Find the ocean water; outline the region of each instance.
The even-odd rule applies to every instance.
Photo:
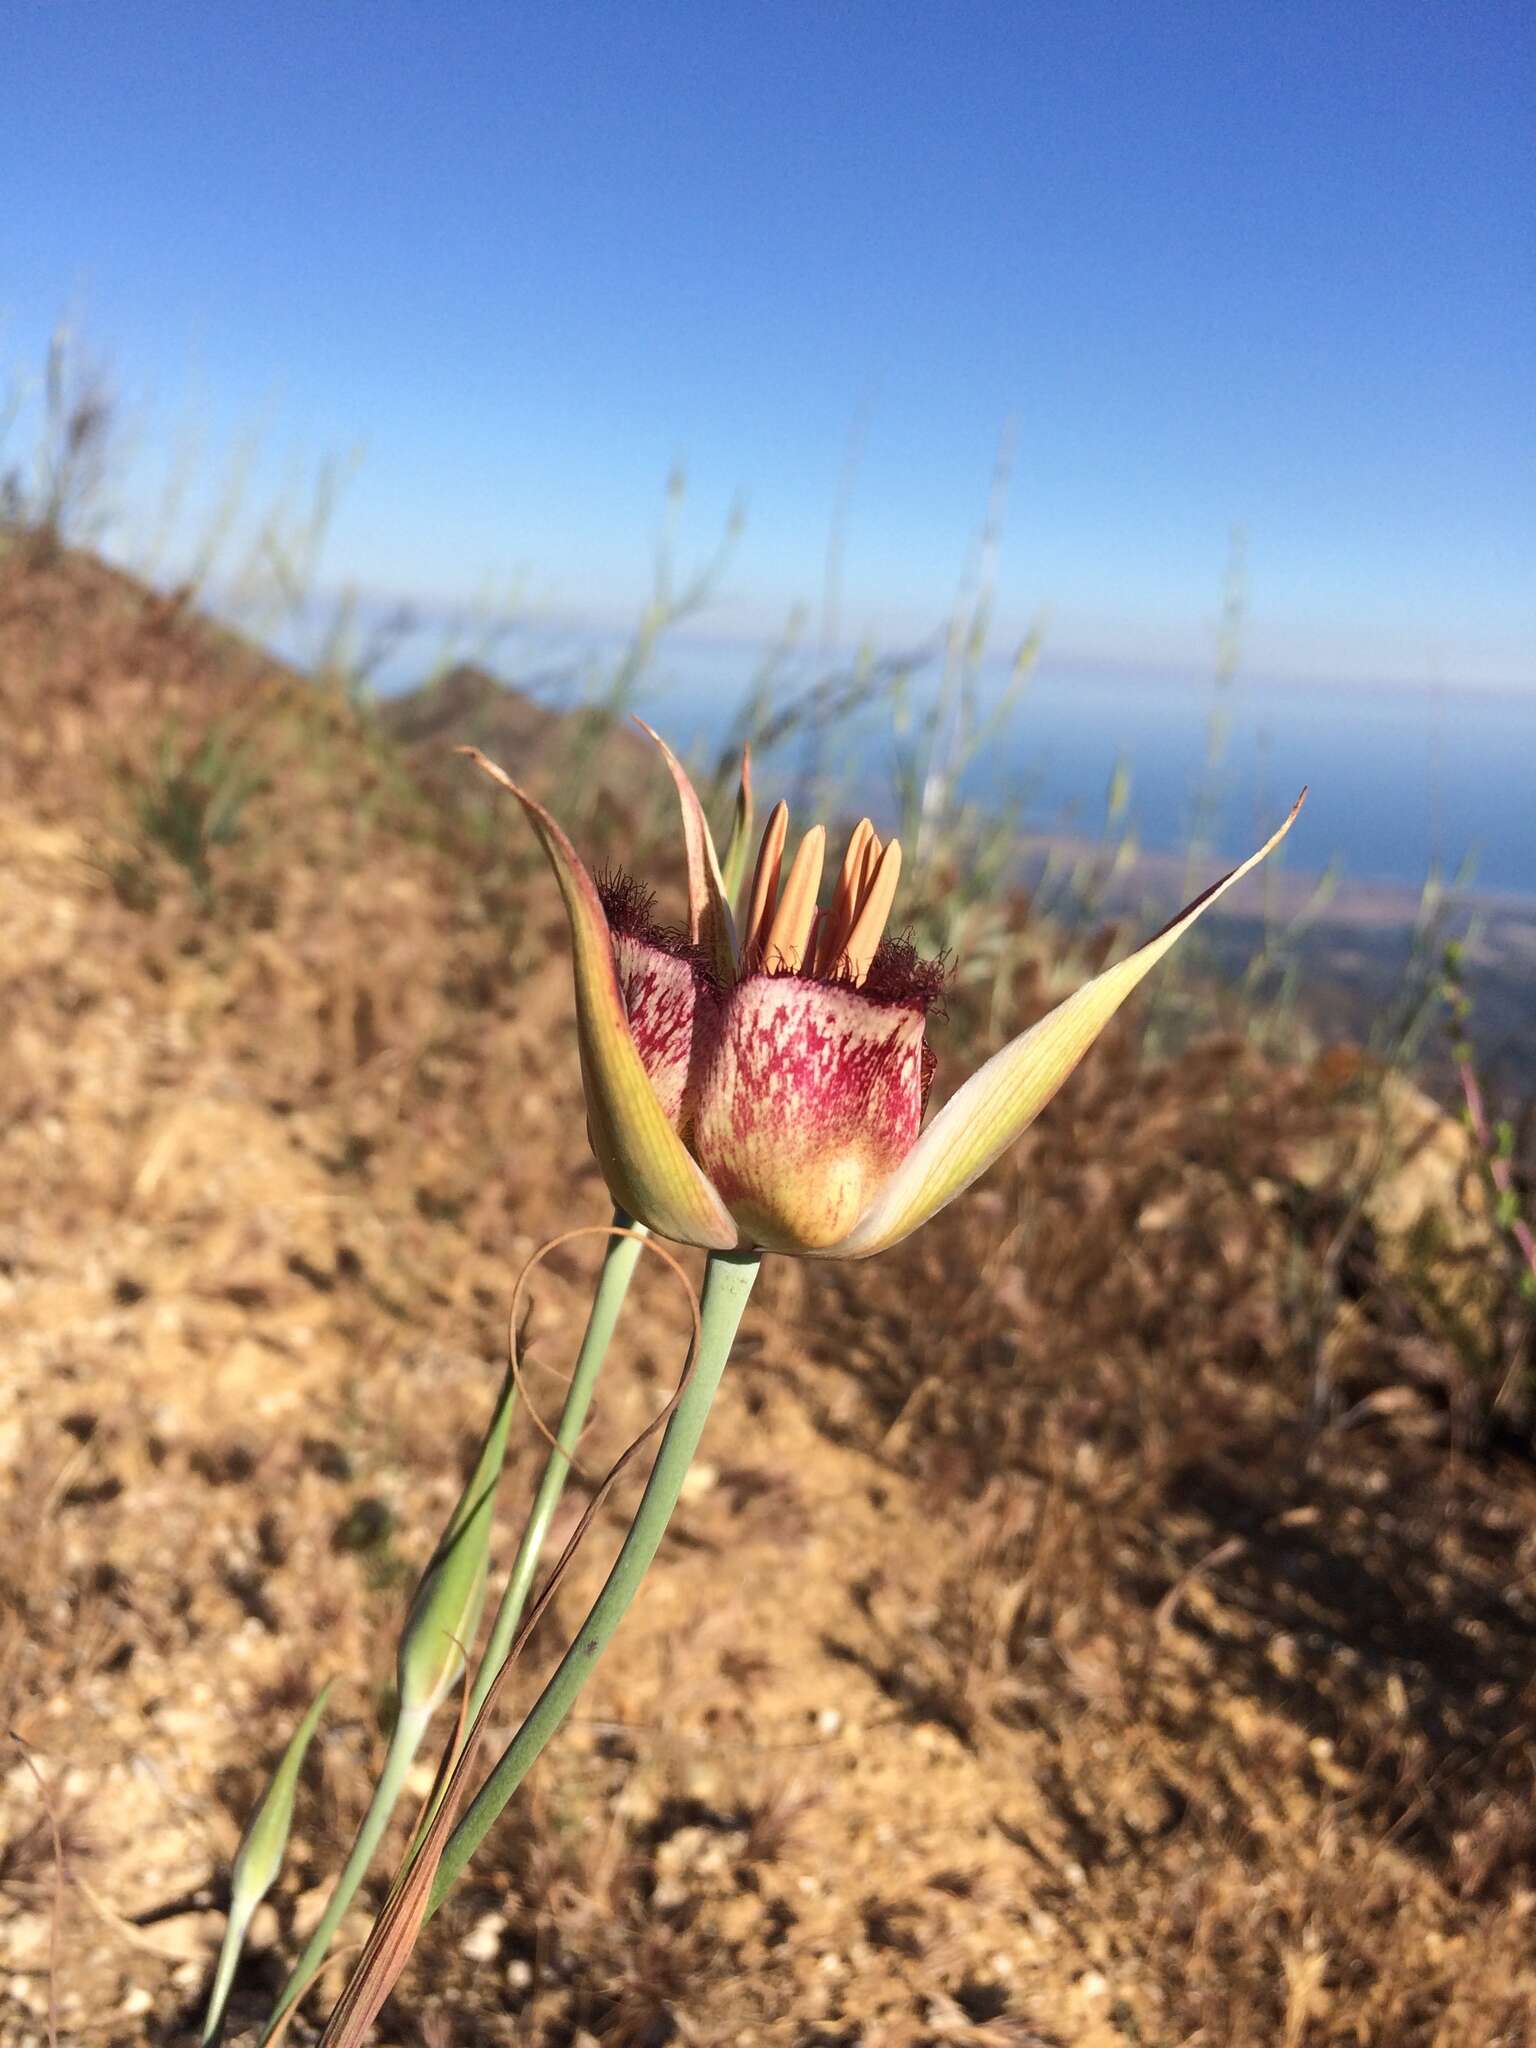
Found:
[[[965,767],[958,784],[966,796],[1014,811],[1026,829],[1095,834],[1102,828],[1110,779],[1122,764],[1129,779],[1128,819],[1148,851],[1180,851],[1195,830],[1220,853],[1238,857],[1277,822],[1304,784],[1311,794],[1286,851],[1297,872],[1318,872],[1336,863],[1341,882],[1386,883],[1417,890],[1433,867],[1448,878],[1466,868],[1476,889],[1536,898],[1536,691],[1527,696],[1236,681],[1219,692],[1209,679],[1088,671],[1045,663],[1032,681],[1003,732]],[[713,669],[690,650],[686,666],[661,667],[640,686],[640,708],[685,745],[717,745],[741,696],[718,655]],[[821,741],[822,759],[848,776],[862,799],[878,807],[893,783],[899,744],[888,709],[873,709],[840,722]],[[1003,686],[1000,671],[983,677],[982,706]],[[807,759],[804,746],[787,750],[792,764]]]
[[[1220,855],[1240,856],[1276,823],[1304,784],[1309,802],[1285,849],[1286,862],[1299,875],[1337,867],[1340,884],[1386,884],[1417,891],[1432,870],[1450,880],[1465,871],[1476,890],[1536,900],[1536,690],[1498,694],[1461,688],[1364,687],[1238,677],[1220,689],[1210,676],[1071,665],[1046,655],[1002,732],[963,769],[961,792],[983,804],[1007,807],[1027,832],[1098,834],[1111,778],[1122,765],[1129,778],[1128,822],[1148,852],[1182,851],[1194,831]],[[765,659],[758,647],[679,634],[666,641],[634,684],[630,705],[664,730],[679,752],[709,756],[724,743]],[[846,798],[889,820],[902,739],[887,702],[835,720],[812,743],[800,736],[762,764],[761,788],[794,787],[816,765],[835,777]],[[602,693],[625,649],[622,639],[518,626],[503,633],[480,657],[494,672],[553,705],[569,705]],[[389,694],[421,684],[454,646],[453,621],[434,620],[393,643],[373,674],[373,687]],[[783,702],[827,671],[827,665],[802,656],[778,667],[774,701]],[[914,668],[908,687],[909,712],[917,718],[939,685],[936,663]],[[977,674],[977,697],[983,715],[1007,684],[1006,664],[992,661]],[[312,654],[302,619],[278,637],[283,652],[303,662]],[[458,652],[476,659],[475,635],[459,634]]]

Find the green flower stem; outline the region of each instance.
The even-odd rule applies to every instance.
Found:
[[[433,1914],[535,1760],[563,1722],[628,1608],[660,1544],[700,1438],[761,1261],[761,1252],[712,1253],[707,1266],[701,1306],[700,1341],[691,1376],[667,1425],[639,1508],[602,1591],[557,1669],[447,1842],[431,1891],[426,1915]]]
[[[289,2009],[303,1996],[363,1878],[387,1826],[433,1715],[431,1705],[398,1713],[380,1776],[346,1863],[335,1884],[323,1914],[288,1979],[260,2038],[265,2043]]]
[[[619,1209],[613,1219],[615,1230],[636,1230],[641,1236],[610,1237],[584,1336],[556,1432],[558,1450],[551,1449],[487,1642],[470,1697],[465,1726],[472,1725],[508,1655],[532,1585],[542,1549],[565,1486],[573,1454],[588,1415],[596,1384],[641,1252],[644,1230]]]

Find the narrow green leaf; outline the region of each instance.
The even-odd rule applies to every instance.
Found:
[[[508,1655],[532,1587],[545,1540],[557,1510],[611,1341],[641,1254],[646,1228],[616,1209],[587,1325],[549,1454],[491,1629],[470,1697],[467,1718],[472,1724]]]
[[[234,1862],[231,1883],[232,1900],[254,1906],[264,1897],[278,1875],[289,1835],[298,1781],[302,1766],[328,1697],[331,1681],[325,1682],[285,1750],[265,1794],[252,1815]]]
[[[634,1596],[658,1548],[697,1445],[761,1263],[761,1251],[712,1255],[706,1266],[698,1349],[667,1426],[642,1500],[603,1589],[557,1669],[448,1840],[433,1885],[426,1918],[433,1913],[527,1771],[566,1716]]]
[[[707,1265],[697,1344],[674,1399],[646,1489],[602,1592],[557,1670],[463,1819],[453,1826],[458,1785],[448,1784],[424,1841],[399,1877],[321,2038],[321,2048],[360,2048],[404,1967],[419,1932],[523,1776],[565,1718],[635,1594],[657,1550],[700,1437],[760,1263],[760,1252],[713,1255]],[[555,1583],[612,1481],[663,1419],[658,1417],[606,1476],[556,1570]],[[452,1773],[455,1781],[468,1774],[472,1758],[462,1753]],[[532,1618],[536,1618],[553,1588],[548,1583]]]
[[[335,1933],[375,1855],[436,1708],[458,1682],[466,1652],[477,1632],[485,1593],[490,1532],[510,1422],[516,1401],[516,1381],[509,1371],[473,1470],[418,1586],[401,1635],[397,1664],[399,1700],[396,1721],[381,1774],[348,1856],[321,1917],[286,1982],[260,2040],[267,2042],[307,1989],[324,1960]]]
[[[266,1791],[250,1817],[232,1866],[230,1911],[200,2041],[205,2044],[216,2040],[239,1956],[254,1910],[278,1876],[289,1836],[298,1781],[304,1759],[319,1722],[331,1686],[329,1680],[322,1687],[283,1753]]]
[[[416,1591],[400,1641],[398,1679],[401,1713],[432,1712],[455,1686],[463,1669],[466,1652],[476,1633],[485,1594],[490,1534],[510,1421],[516,1399],[516,1382],[509,1373],[474,1469]]]
[[[722,866],[722,886],[726,902],[739,922],[742,908],[741,897],[753,851],[751,840],[754,818],[754,803],[751,780],[750,747],[744,745],[738,791],[727,849]]]

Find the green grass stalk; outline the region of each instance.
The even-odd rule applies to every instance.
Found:
[[[510,1653],[550,1527],[562,1497],[574,1455],[647,1232],[618,1209],[613,1220],[613,1229],[633,1234],[610,1238],[581,1346],[551,1448],[474,1681],[454,1756],[465,1732],[472,1727]],[[437,1794],[424,1814],[411,1848],[414,1853],[435,1815],[447,1780],[443,1773]]]
[[[223,2015],[255,1906],[253,1901],[241,1915],[232,1908],[227,1919],[204,2023],[199,2039],[201,2048],[208,2048],[220,2038]]]
[[[287,1980],[259,2042],[269,2041],[285,2016],[302,1997],[323,1962],[339,1924],[361,1884],[392,1815],[432,1717],[431,1706],[398,1713],[380,1776],[347,1860],[337,1880],[321,1918]]]
[[[420,1581],[402,1632],[397,1655],[398,1707],[381,1774],[346,1862],[317,1925],[285,1985],[262,2038],[265,2043],[302,1995],[323,1961],[337,1927],[357,1892],[401,1795],[408,1774],[435,1713],[457,1686],[483,1610],[491,1529],[510,1423],[518,1395],[516,1376],[509,1371],[473,1471]]]
[[[545,1746],[562,1724],[631,1603],[659,1547],[702,1433],[761,1261],[760,1251],[712,1254],[707,1266],[701,1306],[700,1340],[691,1375],[668,1424],[639,1508],[604,1587],[557,1669],[448,1840],[432,1886],[426,1916],[435,1911]]]
[[[564,1490],[576,1446],[586,1422],[596,1385],[641,1252],[645,1226],[634,1224],[622,1210],[614,1212],[614,1230],[636,1233],[610,1238],[583,1339],[550,1452],[473,1685],[465,1725],[472,1725],[509,1653],[529,1595],[543,1546]]]

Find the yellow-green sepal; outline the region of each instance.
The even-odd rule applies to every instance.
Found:
[[[679,798],[684,833],[689,906],[688,931],[691,942],[702,947],[720,985],[728,987],[735,973],[735,947],[732,915],[709,825],[696,791],[685,769],[662,737],[642,719],[634,721],[657,746],[674,781]]]
[[[740,1235],[723,1201],[688,1152],[661,1107],[632,1036],[617,975],[609,929],[595,885],[568,838],[548,812],[475,748],[460,749],[520,802],[550,862],[566,908],[571,932],[579,1046],[591,1144],[616,1204],[660,1235],[707,1249],[735,1249]]]
[[[1205,911],[1272,851],[1290,828],[1306,796],[1305,789],[1278,830],[1250,857],[1201,894],[1140,949],[1100,974],[995,1055],[951,1097],[852,1231],[820,1255],[864,1258],[897,1244],[979,1177],[1022,1133],[1057,1092],[1127,997]]]

